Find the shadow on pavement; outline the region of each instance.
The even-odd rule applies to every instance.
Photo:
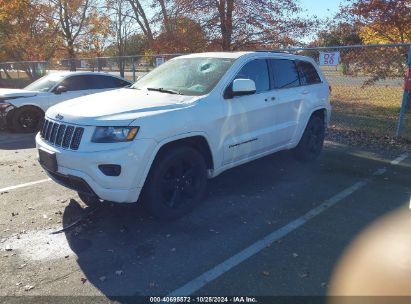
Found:
[[[233,169],[210,181],[208,195],[204,203],[192,213],[176,221],[163,221],[152,218],[144,212],[140,205],[116,204],[103,203],[96,212],[87,217],[88,208],[84,208],[73,199],[66,208],[63,215],[63,227],[67,226],[80,217],[85,216],[84,220],[78,225],[65,233],[70,247],[78,257],[77,262],[88,281],[108,298],[123,302],[118,296],[136,296],[165,295],[275,230],[286,224],[365,176],[370,176],[375,169],[387,165],[380,161],[331,150],[317,162],[305,164],[294,161],[289,152],[283,152]],[[324,276],[329,276],[341,253],[358,232],[376,218],[398,206],[397,202],[390,205],[372,202],[373,209],[361,214],[356,213],[350,216],[364,216],[362,220],[349,227],[346,240],[336,244],[323,244],[330,248],[324,267]]]
[[[24,134],[5,132],[7,131],[0,131],[0,150],[13,150],[28,149],[35,148],[35,139],[36,133]]]

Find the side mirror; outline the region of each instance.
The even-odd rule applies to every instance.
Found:
[[[60,94],[66,92],[67,92],[67,88],[64,86],[58,86],[54,91],[55,94]]]
[[[256,86],[254,81],[250,79],[236,79],[233,81],[232,90],[232,95],[235,96],[253,95],[256,91]]]

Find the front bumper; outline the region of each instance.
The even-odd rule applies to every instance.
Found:
[[[56,182],[75,191],[91,195],[95,195],[101,199],[113,202],[124,203],[132,203],[137,201],[142,188],[141,186],[144,182],[144,173],[150,158],[150,151],[153,151],[155,144],[155,140],[135,140],[125,147],[118,149],[110,149],[110,150],[87,152],[67,150],[60,147],[52,146],[45,141],[37,133],[36,140],[37,149],[41,149],[49,153],[55,153],[57,161],[57,172],[46,171],[50,177]],[[121,165],[122,170],[120,176],[108,176],[103,174],[98,167],[100,164],[116,164]]]
[[[0,112],[0,130],[5,129],[7,126],[7,122],[6,115]]]
[[[82,179],[78,177],[72,176],[68,176],[64,175],[54,172],[49,171],[44,167],[43,167],[47,172],[50,177],[56,182],[65,187],[84,194],[94,196],[98,196],[87,183]]]
[[[6,108],[4,108],[0,107],[0,130],[3,129],[5,129],[7,126],[7,116],[9,112],[15,108],[15,107],[11,105]]]

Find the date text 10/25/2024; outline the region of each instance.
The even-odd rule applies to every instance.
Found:
[[[197,297],[183,296],[179,297],[178,296],[174,297],[150,297],[149,300],[150,303],[259,303],[255,297],[246,297],[238,296],[232,297],[198,296]]]

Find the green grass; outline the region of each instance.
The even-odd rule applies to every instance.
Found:
[[[403,92],[402,87],[386,86],[369,86],[365,87],[350,85],[337,85],[332,85],[331,103],[333,107],[332,118],[331,124],[346,129],[366,131],[381,135],[395,136],[401,107]],[[408,110],[405,122],[404,136],[411,139],[411,115]]]

